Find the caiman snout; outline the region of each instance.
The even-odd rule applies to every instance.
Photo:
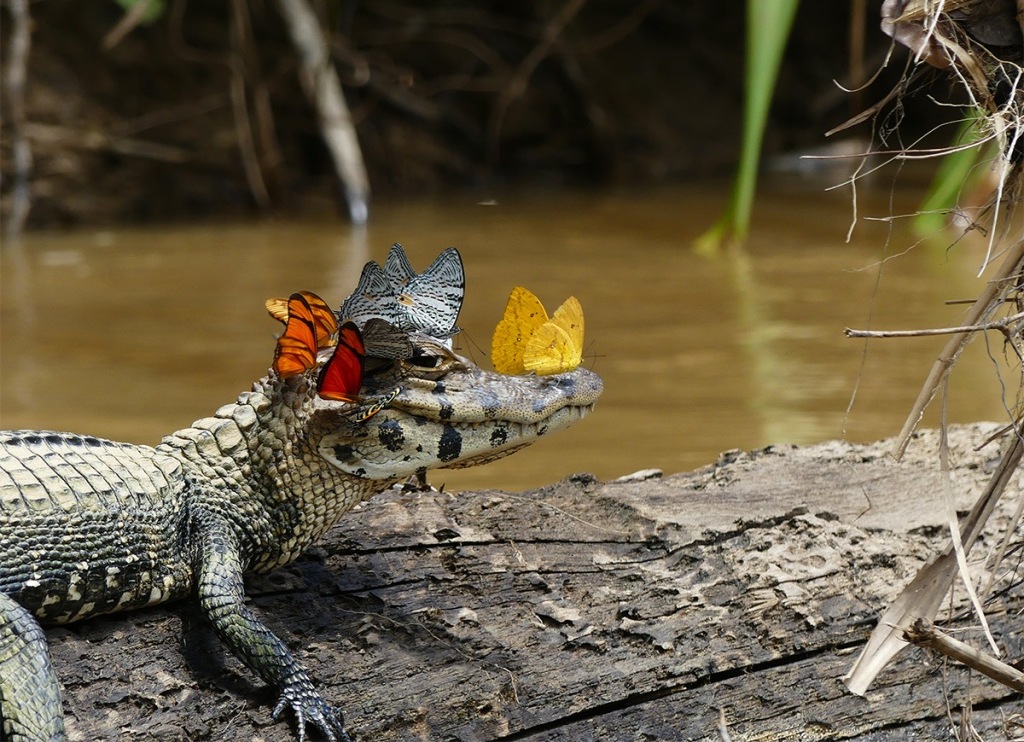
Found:
[[[499,458],[532,443],[547,433],[567,427],[588,414],[604,389],[599,375],[583,367],[567,373],[545,376],[507,376],[468,365],[437,380],[408,378],[390,406],[363,423],[357,436],[339,433],[325,436],[319,447],[322,455],[348,474],[368,479],[393,479],[407,477],[426,467],[459,467]]]
[[[501,421],[524,424],[539,424],[563,407],[591,407],[603,391],[603,382],[597,374],[585,368],[562,374],[543,376],[527,375],[509,376],[472,367],[456,374],[450,374],[439,380],[410,379],[392,405],[409,413],[434,420],[466,424]]]

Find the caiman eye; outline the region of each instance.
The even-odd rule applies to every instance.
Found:
[[[463,364],[457,356],[442,345],[434,343],[426,343],[415,346],[411,356],[403,362],[413,373],[427,379],[437,379],[457,368],[462,368]]]
[[[429,369],[435,369],[445,360],[439,356],[427,354],[421,354],[419,355],[415,354],[407,361],[412,365],[422,368]]]

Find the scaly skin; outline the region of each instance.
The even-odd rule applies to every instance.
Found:
[[[289,706],[296,714],[300,741],[310,723],[331,740],[347,740],[340,712],[324,700],[286,646],[244,606],[243,573],[264,572],[293,561],[355,505],[400,480],[430,468],[470,466],[499,458],[583,417],[603,391],[599,377],[584,369],[554,376],[508,377],[483,371],[439,345],[420,337],[416,364],[401,362],[364,378],[364,399],[402,387],[390,406],[364,422],[356,421],[352,404],[322,400],[316,393],[316,369],[288,380],[267,377],[211,416],[171,435],[154,448],[63,433],[25,431],[0,433],[0,711],[3,736],[15,740],[64,740],[58,682],[51,669],[40,624],[57,624],[186,597],[194,593],[221,639],[253,671],[281,693],[273,716]]]

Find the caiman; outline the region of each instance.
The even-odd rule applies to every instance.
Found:
[[[42,627],[195,596],[219,637],[244,664],[279,693],[274,719],[288,707],[294,712],[301,741],[309,724],[331,740],[347,740],[341,712],[322,697],[293,655],[244,603],[243,573],[262,573],[292,562],[351,508],[394,483],[433,468],[473,466],[502,457],[584,417],[602,392],[601,378],[585,368],[549,376],[507,376],[486,371],[428,337],[411,335],[416,347],[410,357],[366,373],[360,393],[363,398],[389,397],[389,405],[365,419],[351,415],[351,404],[323,399],[316,393],[317,369],[284,380],[271,372],[231,404],[148,447],[59,432],[21,431],[0,433],[0,708],[3,736],[12,740],[62,740],[65,736],[59,685],[50,663]]]

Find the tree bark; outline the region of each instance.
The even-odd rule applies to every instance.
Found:
[[[899,465],[885,456],[892,441],[865,446],[834,442],[804,448],[775,447],[751,453],[727,452],[713,466],[663,479],[603,483],[583,474],[531,492],[383,493],[350,514],[314,550],[292,566],[248,581],[252,607],[303,661],[327,698],[344,709],[354,738],[366,740],[532,740],[839,739],[940,738],[961,721],[963,703],[974,703],[968,720],[986,740],[1010,737],[1009,718],[1020,710],[1020,696],[1008,688],[911,647],[882,674],[865,698],[851,695],[840,681],[883,610],[944,537],[935,433],[922,433]],[[221,648],[189,602],[47,631],[57,672],[64,682],[71,739],[202,740],[290,739],[292,722],[271,721],[273,695]],[[951,436],[958,510],[965,510],[984,486],[994,446],[973,451],[994,426],[957,428]],[[1024,655],[1024,634],[1018,616],[1024,600],[1005,594],[989,619],[1010,663]],[[956,635],[981,648],[976,631]]]

